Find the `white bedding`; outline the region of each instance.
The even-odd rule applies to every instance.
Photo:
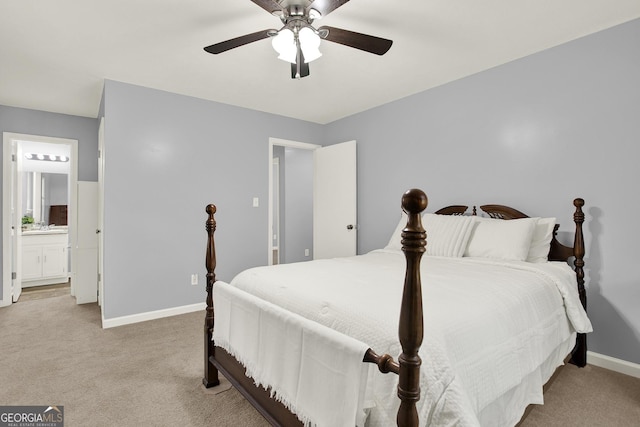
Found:
[[[527,403],[542,403],[542,385],[570,349],[572,332],[591,332],[591,326],[580,304],[575,287],[575,275],[565,263],[533,263],[467,258],[451,258],[424,256],[421,264],[424,306],[424,338],[422,347],[421,398],[418,406],[421,425],[508,426],[518,421]],[[405,257],[400,251],[380,250],[361,256],[249,269],[241,273],[231,282],[232,286],[267,302],[274,313],[292,312],[353,338],[346,347],[352,352],[339,360],[350,359],[353,366],[363,358],[358,349],[370,347],[379,354],[388,353],[397,358],[401,350],[397,336],[400,305],[405,269]],[[396,395],[397,375],[379,373],[374,365],[367,363],[367,381],[356,382],[356,390],[367,385],[365,394],[352,392],[340,396],[346,407],[370,408],[367,426],[394,426],[399,400]],[[222,313],[231,313],[225,322],[236,325],[232,314],[256,310],[256,308],[230,309],[231,296],[223,297],[225,287],[216,285],[214,291],[216,322],[214,337],[216,343],[238,357],[240,352],[234,343],[235,335],[244,330],[241,316],[234,335],[231,327],[220,327]],[[266,357],[261,349],[240,356],[245,366],[262,366],[278,383],[278,357]],[[244,339],[242,346],[262,346],[259,339]],[[304,373],[298,372],[301,384],[317,382],[317,378],[306,378]],[[321,417],[305,417],[320,426],[329,424]],[[358,422],[357,410],[354,419],[343,420],[343,425],[352,426]],[[307,415],[306,407],[296,408],[289,397],[287,405]],[[332,386],[334,390],[346,390],[347,385]],[[360,374],[352,369],[350,382]],[[321,400],[323,397],[305,397],[307,401]],[[300,340],[296,344],[302,349],[306,344]]]

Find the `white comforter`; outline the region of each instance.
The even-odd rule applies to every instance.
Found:
[[[259,384],[272,386],[276,396],[305,419],[320,426],[335,425],[335,419],[323,417],[323,407],[313,407],[327,395],[321,379],[334,374],[329,366],[331,361],[345,361],[344,385],[325,384],[352,418],[341,420],[343,425],[362,424],[362,408],[370,408],[367,426],[394,426],[399,401],[396,395],[397,376],[380,374],[375,366],[368,364],[364,375],[358,365],[366,348],[396,356],[402,352],[397,338],[399,314],[406,260],[400,251],[379,250],[361,256],[249,269],[239,274],[230,284],[237,289],[229,290],[226,284],[213,286],[216,317],[215,340],[243,363]],[[566,345],[573,332],[591,332],[591,325],[578,299],[573,271],[564,263],[537,264],[466,258],[425,257],[421,265],[424,306],[424,340],[420,353],[422,357],[420,415],[421,425],[454,426],[511,425],[519,419],[527,403],[542,403],[541,375],[538,370],[541,365],[558,366],[566,352]],[[317,332],[330,328],[354,339],[336,339],[346,353],[342,357],[326,351],[328,360],[321,361],[309,372],[293,367],[298,384],[291,384],[291,372],[284,376],[281,357],[264,349],[264,343],[281,341],[286,336],[287,345],[293,345],[296,357],[315,352],[325,340],[336,341],[335,334],[314,343],[304,338],[311,322],[302,320],[293,334],[286,333],[299,316],[325,326]],[[259,325],[266,305],[270,323],[285,318],[278,334],[257,337],[243,327]],[[267,302],[261,308],[251,307],[251,296],[235,302],[240,290]],[[295,397],[298,390],[318,389],[320,396]],[[536,385],[514,393],[524,379]],[[500,401],[510,393],[519,395],[515,400]]]

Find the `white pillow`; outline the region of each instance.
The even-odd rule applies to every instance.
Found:
[[[512,260],[525,261],[528,255],[537,218],[525,218],[508,220],[477,217],[464,255],[470,257],[479,257]]]
[[[547,262],[550,249],[550,244],[556,222],[556,218],[539,218],[534,229],[531,243],[526,261],[536,263]]]
[[[472,216],[461,216],[439,215],[427,213],[423,215],[422,220],[423,226],[427,233],[427,247],[426,254],[436,256],[461,257],[463,254],[470,236],[474,220]],[[396,250],[400,251],[402,249],[401,238],[401,234],[407,223],[407,217],[406,213],[402,212],[401,218],[388,243],[385,249],[390,250]]]
[[[402,210],[400,220],[393,233],[391,236],[389,241],[387,245],[384,249],[391,250],[396,250],[401,251],[402,247],[401,240],[401,235],[402,231],[406,226],[408,219],[407,214]]]
[[[423,225],[427,234],[427,243],[426,254],[434,256],[457,257],[462,257],[470,237],[473,228],[474,220],[472,216],[452,215],[443,215],[427,213],[422,216]]]

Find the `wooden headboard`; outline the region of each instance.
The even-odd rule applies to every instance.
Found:
[[[550,252],[548,258],[551,261],[563,261],[568,262],[571,257],[576,257],[576,269],[578,266],[578,259],[582,262],[581,268],[584,264],[582,259],[585,253],[582,229],[582,225],[584,221],[584,214],[581,210],[584,205],[584,199],[578,198],[573,202],[576,209],[574,216],[574,221],[576,225],[574,244],[572,247],[561,244],[557,239],[558,224],[555,226],[552,238]],[[480,206],[480,209],[486,213],[492,218],[507,219],[529,218],[529,216],[513,208],[503,205],[491,204]]]
[[[446,215],[463,215],[466,211],[468,208],[468,206],[462,205],[453,205],[442,208],[435,212],[435,214]]]
[[[549,261],[563,261],[571,264],[569,259],[574,258],[573,265],[576,275],[577,288],[582,306],[587,309],[587,299],[584,284],[584,264],[585,247],[582,226],[586,217],[582,210],[585,201],[581,198],[576,198],[573,202],[575,209],[573,216],[575,227],[574,241],[573,246],[562,245],[557,239],[558,224],[555,224],[548,257]],[[510,207],[496,204],[480,205],[480,209],[492,218],[510,220],[510,219],[529,218],[527,214]],[[586,366],[586,334],[578,333],[576,345],[572,351],[571,363],[581,367]],[[467,206],[461,205],[451,205],[434,212],[437,214],[454,215],[462,215],[467,211]],[[474,205],[472,215],[476,215],[476,209]]]
[[[575,238],[573,247],[561,244],[557,239],[558,224],[554,227],[550,250],[548,257],[549,261],[562,261],[569,262],[570,258],[574,257],[581,260],[584,256],[584,244],[582,230],[582,224],[584,221],[584,214],[581,210],[584,205],[584,199],[578,198],[573,201],[576,208],[574,215],[574,221],[576,224]],[[495,204],[480,205],[480,209],[492,218],[509,220],[510,219],[529,218],[529,216],[522,212],[508,206]],[[464,205],[450,205],[437,210],[434,214],[449,215],[464,215],[469,206]],[[472,215],[476,215],[476,206],[473,207]]]

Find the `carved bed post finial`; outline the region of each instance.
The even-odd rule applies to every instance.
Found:
[[[397,415],[397,425],[405,427],[418,426],[418,415],[416,405],[420,398],[420,373],[421,359],[418,353],[423,339],[423,314],[420,269],[420,261],[426,249],[426,234],[421,221],[421,212],[426,209],[428,202],[427,196],[421,190],[413,189],[406,192],[402,198],[402,208],[408,215],[408,222],[402,233],[402,249],[405,255],[407,265],[403,293],[399,325],[399,337],[402,348],[402,353],[399,357],[399,374],[398,395],[401,401],[400,407]]]
[[[208,218],[205,225],[208,237],[207,242],[206,260],[205,260],[207,272],[206,277],[206,290],[207,294],[206,301],[206,310],[204,330],[204,357],[205,369],[204,373],[203,384],[208,388],[219,384],[218,371],[216,367],[210,362],[209,357],[213,355],[214,345],[212,338],[214,325],[213,290],[213,286],[216,280],[215,272],[216,264],[216,260],[214,234],[216,227],[216,222],[214,216],[217,210],[216,205],[210,204],[206,207]]]
[[[574,263],[580,300],[586,311],[586,291],[584,285],[584,269],[585,261],[584,263],[585,247],[582,226],[584,222],[585,218],[582,208],[585,202],[582,198],[576,198],[573,203],[575,207],[574,218],[576,229],[574,243]],[[572,352],[571,362],[578,366],[583,368],[586,364],[586,355],[587,349],[586,338],[586,334],[578,333],[576,341],[576,345]]]

